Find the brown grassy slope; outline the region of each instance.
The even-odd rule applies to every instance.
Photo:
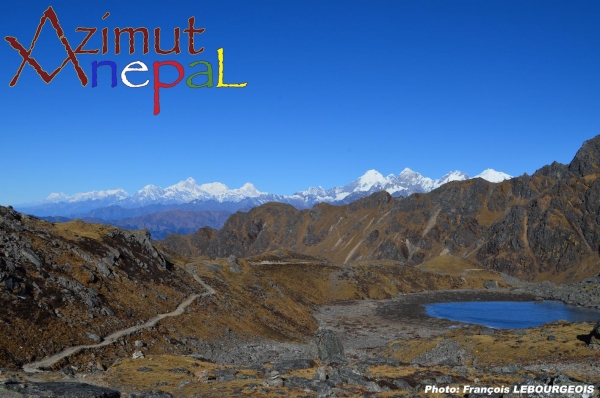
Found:
[[[530,279],[549,279],[555,281],[576,281],[600,272],[600,226],[597,221],[600,216],[600,180],[596,164],[600,162],[600,136],[585,143],[569,166],[554,163],[541,169],[532,176],[524,176],[496,184],[479,179],[449,183],[427,194],[416,194],[404,199],[395,199],[383,191],[345,206],[317,205],[311,210],[299,211],[288,205],[270,202],[245,213],[239,212],[231,216],[220,231],[204,229],[190,236],[169,236],[161,243],[174,250],[179,250],[191,255],[207,255],[216,257],[256,255],[271,250],[286,249],[327,259],[336,263],[350,263],[363,260],[389,259],[408,264],[418,264],[444,254],[452,254],[487,268]]]
[[[156,314],[171,311],[188,295],[203,290],[186,272],[169,264],[150,244],[149,235],[144,231],[125,231],[113,227],[74,222],[53,224],[20,214],[0,206],[0,337],[0,367],[14,367],[55,353],[69,346],[94,343],[87,333],[102,336],[150,318]]]
[[[452,289],[460,287],[481,287],[478,281],[468,277],[465,285],[458,277],[446,276],[423,272],[412,267],[400,266],[396,263],[387,261],[362,264],[356,267],[338,266],[304,258],[300,259],[293,255],[289,257],[273,254],[280,261],[276,264],[264,262],[270,259],[271,255],[237,260],[243,270],[239,273],[231,272],[227,260],[200,260],[188,265],[207,283],[217,291],[216,295],[196,300],[189,309],[179,316],[160,323],[155,327],[124,338],[122,343],[83,353],[71,358],[71,363],[84,367],[90,362],[94,363],[100,358],[103,363],[111,364],[116,358],[130,357],[136,348],[133,341],[142,340],[147,346],[143,351],[153,355],[202,353],[206,343],[225,347],[229,344],[239,344],[239,340],[248,341],[266,339],[284,342],[307,342],[318,326],[312,314],[317,306],[341,300],[391,298],[401,292],[420,292],[425,290]]]

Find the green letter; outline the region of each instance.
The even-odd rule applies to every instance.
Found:
[[[190,88],[198,88],[207,87],[209,88],[213,86],[213,76],[212,67],[210,63],[206,61],[197,61],[190,64],[188,66],[193,67],[199,64],[204,64],[208,70],[199,72],[193,74],[187,78],[186,83]],[[207,75],[207,82],[201,85],[197,85],[192,82],[193,78],[199,75]]]

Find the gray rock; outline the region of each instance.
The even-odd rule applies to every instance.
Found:
[[[326,381],[328,378],[327,372],[325,367],[324,366],[320,366],[317,370],[317,371],[314,377],[315,380],[318,380],[322,382]]]
[[[103,307],[101,311],[102,314],[109,316],[113,316],[115,315],[114,313],[111,309],[107,307]]]
[[[365,388],[370,392],[380,392],[384,391],[382,389],[377,383],[373,382],[367,382]]]
[[[412,388],[409,383],[402,379],[397,379],[393,381],[393,384],[400,390],[411,390]]]
[[[31,250],[27,248],[23,247],[22,249],[21,247],[21,253],[27,260],[33,264],[38,268],[42,266],[42,262],[40,258]]]
[[[272,387],[282,387],[284,386],[284,382],[282,378],[275,378],[277,379],[272,379],[267,382],[268,385]]]
[[[110,275],[112,272],[108,267],[106,263],[102,261],[97,261],[94,263],[96,268],[99,273],[106,277],[110,276]]]
[[[321,328],[319,328],[313,337],[311,343],[311,350],[315,358],[320,360],[322,363],[327,364],[335,362],[345,362],[343,345],[338,337],[332,330]]]
[[[173,395],[163,391],[141,391],[143,392],[130,394],[125,397],[121,397],[124,398],[173,398]]]
[[[291,360],[288,360],[277,362],[273,364],[273,370],[277,370],[278,372],[283,373],[290,370],[302,369],[311,368],[315,365],[315,361],[308,359],[295,359]]]
[[[237,371],[236,371],[232,369],[218,369],[213,372],[216,378],[217,383],[218,382],[225,382],[235,380]]]
[[[487,289],[494,289],[499,288],[499,285],[497,281],[495,280],[489,280],[484,282],[484,287]]]
[[[222,266],[218,264],[206,264],[204,268],[209,271],[216,272],[221,272],[222,270]]]
[[[593,349],[600,350],[600,321],[598,321],[592,330],[589,336],[589,344],[588,346]]]
[[[81,300],[89,309],[97,308],[100,306],[101,302],[97,297],[97,293],[92,289],[87,289],[81,292],[80,293]]]
[[[237,262],[238,258],[234,255],[230,255],[227,260],[229,265],[229,268],[230,272],[237,273],[241,273],[242,269],[241,265]]]
[[[230,272],[235,273],[240,273],[242,272],[242,268],[239,264],[235,262],[236,263],[231,263],[229,264],[229,268]]]
[[[394,358],[381,357],[368,358],[360,362],[356,365],[358,369],[364,374],[370,366],[386,366],[397,367],[401,365],[400,361]]]
[[[508,365],[492,369],[494,373],[503,374],[513,374],[518,372],[521,368],[521,367],[515,364],[508,364]]]
[[[333,392],[330,386],[324,383],[320,383],[318,387],[317,392],[317,398],[325,398],[330,397],[333,393]]]
[[[284,383],[283,379],[280,377],[280,373],[278,371],[274,370],[270,372],[270,375],[266,376],[264,381],[263,384],[266,385],[273,387],[283,387]]]
[[[496,335],[496,331],[494,329],[488,328],[481,328],[479,331],[479,335],[489,335],[491,336]]]
[[[185,368],[171,368],[173,369],[169,369],[168,372],[178,374],[182,374],[191,375],[191,371],[190,373],[189,370]]]
[[[308,389],[315,390],[318,388],[314,385],[312,381],[304,378],[293,376],[295,377],[287,377],[282,380],[284,380],[284,384],[286,388],[293,388]]]
[[[86,337],[98,343],[102,341],[103,339],[99,336],[95,334],[90,332],[86,332]]]
[[[137,350],[132,354],[132,358],[135,359],[139,359],[144,358],[144,354],[141,351]]]
[[[330,370],[329,375],[329,380],[334,380],[338,379],[345,383],[352,385],[362,386],[366,386],[368,381],[361,375],[355,372],[349,367],[341,366],[343,367],[336,367]]]
[[[447,339],[443,339],[437,344],[435,348],[425,353],[418,358],[414,359],[411,363],[423,366],[448,365],[453,366],[462,365],[466,363],[470,356],[459,342],[454,341]]]
[[[29,383],[25,384],[19,383],[10,383],[3,385],[6,390],[20,394],[15,396],[27,397],[62,398],[120,398],[121,394],[119,391],[107,388],[82,383],[60,382],[45,382],[43,383]]]
[[[450,384],[454,382],[454,380],[451,376],[447,375],[443,375],[435,378],[435,382],[438,384]]]
[[[136,370],[139,372],[148,372],[153,371],[153,369],[148,367],[143,366],[139,368]]]

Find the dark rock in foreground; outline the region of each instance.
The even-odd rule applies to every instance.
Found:
[[[600,321],[598,322],[597,322],[595,326],[591,332],[589,338],[589,342],[588,346],[593,349],[600,350]]]
[[[35,383],[30,383],[24,384],[15,382],[11,382],[0,387],[0,396],[6,396],[3,394],[13,397],[22,397],[33,398],[33,397],[58,398],[120,398],[121,394],[119,391],[107,388],[81,383],[57,382]]]

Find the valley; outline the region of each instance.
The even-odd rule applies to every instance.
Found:
[[[423,304],[444,302],[557,300],[580,306],[600,309],[600,136],[586,142],[568,165],[554,163],[528,175],[492,183],[481,178],[448,182],[428,192],[398,198],[383,190],[343,205],[323,203],[301,210],[289,204],[272,202],[230,215],[221,228],[202,227],[190,234],[172,234],[154,241],[149,232],[75,220],[47,221],[0,206],[0,393],[7,396],[148,397],[215,397],[230,396],[351,397],[450,396],[424,393],[426,386],[594,386],[592,396],[598,396],[600,381],[600,327],[594,322],[553,321],[538,327],[502,330],[426,316]]]

